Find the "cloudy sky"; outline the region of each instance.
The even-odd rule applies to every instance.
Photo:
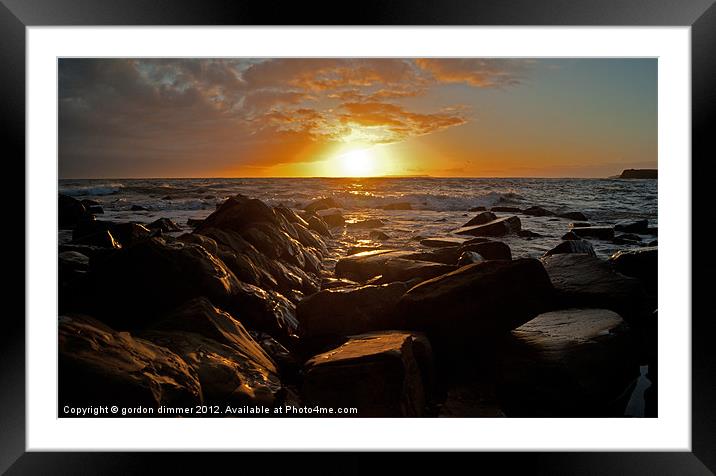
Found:
[[[59,59],[59,178],[204,177],[393,175],[515,177],[597,177],[618,174],[623,168],[656,168],[657,158],[657,59],[327,59]]]

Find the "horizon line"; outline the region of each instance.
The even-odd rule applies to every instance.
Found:
[[[58,180],[148,180],[157,179],[165,180],[188,179],[374,179],[397,178],[421,178],[444,179],[610,179],[619,178],[619,174],[608,176],[446,176],[424,175],[387,175],[365,176],[204,176],[167,176],[163,177],[153,176],[131,177],[66,177],[58,178]],[[657,169],[635,169],[638,170],[659,170]]]

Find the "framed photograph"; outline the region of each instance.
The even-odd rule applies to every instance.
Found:
[[[508,465],[550,474],[711,474],[714,469],[714,362],[707,313],[695,312],[694,290],[706,282],[692,279],[692,216],[709,200],[696,194],[692,179],[707,159],[708,119],[713,117],[716,11],[711,1],[475,2],[362,4],[350,18],[304,8],[210,2],[64,2],[3,0],[1,7],[4,120],[9,142],[25,163],[25,314],[6,314],[1,470],[13,474],[128,474],[148,460],[185,470],[185,451],[342,451],[477,452],[476,457],[504,464],[505,452],[518,452]],[[359,459],[334,454],[336,465],[359,465]],[[274,462],[294,469],[296,458]]]

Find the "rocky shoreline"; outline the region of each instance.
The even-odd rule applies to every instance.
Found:
[[[422,238],[419,249],[355,248],[328,266],[332,236],[346,228],[368,230],[372,240],[381,241],[381,219],[345,222],[339,203],[329,197],[306,204],[301,210],[269,205],[242,195],[229,198],[204,220],[193,220],[190,234],[165,217],[148,224],[100,220],[101,205],[59,195],[59,229],[71,230],[72,240],[59,246],[59,406],[118,405],[128,407],[228,406],[358,408],[350,417],[605,417],[624,417],[626,408],[639,407],[638,416],[656,416],[657,231],[644,220],[593,227],[581,211],[556,214],[541,207],[474,209],[461,228],[445,230],[445,237]],[[531,237],[523,222],[533,217],[551,217],[565,222],[564,234],[542,258],[518,258],[501,239],[508,236]],[[642,246],[619,251],[605,261],[596,256],[590,240]],[[643,396],[633,393],[641,377],[652,383]],[[394,203],[384,210],[410,210],[410,204]],[[655,236],[648,243],[638,235]]]

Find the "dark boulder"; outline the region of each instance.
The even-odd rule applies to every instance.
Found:
[[[522,229],[516,233],[520,237],[529,239],[534,238],[540,237],[543,236],[539,234],[530,230],[526,230]]]
[[[507,244],[496,241],[484,241],[480,242],[470,242],[463,245],[459,248],[461,253],[468,252],[475,252],[482,256],[486,260],[508,260],[512,259],[511,250]]]
[[[520,259],[512,261],[501,260],[487,261],[462,267],[452,272],[424,282],[410,289],[399,301],[398,307],[404,322],[402,328],[425,331],[445,346],[454,343],[466,342],[478,338],[490,338],[515,328],[549,308],[553,290],[548,276],[538,259]]]
[[[638,375],[638,366],[634,353],[635,346],[627,325],[617,313],[603,309],[569,309],[542,314],[512,332],[500,353],[501,358],[498,373],[498,396],[505,413],[511,417],[623,417],[629,393],[628,389]]]
[[[649,227],[648,220],[644,220],[628,221],[623,221],[618,223],[614,225],[614,230],[626,233],[646,233]]]
[[[73,240],[72,243],[82,245],[86,245],[112,249],[117,249],[121,248],[121,244],[115,239],[109,230],[102,230],[94,233],[86,234]]]
[[[638,235],[628,234],[622,234],[616,236],[612,239],[612,243],[619,245],[641,245],[641,239]]]
[[[390,239],[389,235],[388,235],[384,232],[376,230],[371,230],[369,234],[369,238],[372,240],[380,241],[384,241]]]
[[[326,197],[315,200],[303,208],[305,211],[314,212],[321,210],[335,208],[342,208],[342,205],[334,199],[330,197]]]
[[[359,287],[327,289],[307,297],[297,305],[297,317],[301,325],[304,337],[309,338],[345,336],[373,331],[396,328],[398,321],[395,312],[395,306],[399,299],[407,290],[407,285],[398,282],[379,286],[370,285]]]
[[[289,208],[282,206],[277,206],[273,208],[291,223],[295,224],[299,224],[305,228],[309,228],[309,225],[307,221],[296,213],[295,211]]]
[[[217,242],[213,239],[207,236],[191,233],[186,233],[181,235],[176,238],[179,241],[186,243],[191,243],[199,245],[206,249],[210,253],[214,255],[219,256],[219,250]]]
[[[58,246],[59,253],[61,253],[69,251],[78,252],[85,255],[90,258],[90,261],[100,258],[106,255],[110,255],[115,252],[115,248],[108,248],[90,245],[68,243],[70,244],[62,244]]]
[[[87,271],[89,268],[90,258],[84,254],[77,251],[63,251],[58,254],[60,273],[62,270],[77,271]]]
[[[393,203],[377,207],[384,210],[412,210],[412,206],[411,203],[407,202],[396,202],[398,203]]]
[[[142,333],[142,337],[179,355],[196,374],[200,383],[205,401],[210,404],[225,405],[253,405],[272,406],[278,403],[282,387],[274,366],[267,368],[249,352],[240,351],[199,334],[190,332],[169,330],[163,331],[150,330]],[[266,357],[262,350],[249,336],[255,347]]]
[[[238,232],[210,228],[201,230],[202,235],[212,238],[218,244],[218,256],[234,273],[240,280],[263,288],[276,290],[287,296],[297,291],[304,293],[316,292],[319,275],[321,270],[320,251],[300,244],[284,234],[272,234],[272,238],[264,234],[263,241],[257,240],[258,236],[243,234],[253,241],[262,245],[262,249],[258,249]],[[297,259],[299,252],[303,261]],[[295,263],[303,263],[302,267]]]
[[[497,216],[491,212],[486,211],[477,215],[467,222],[461,226],[463,227],[467,227],[471,226],[480,225],[490,222],[497,219]]]
[[[196,228],[202,224],[204,220],[202,219],[187,218],[187,225],[192,228]]]
[[[297,235],[297,240],[303,245],[307,247],[313,247],[316,251],[320,250],[322,252],[327,251],[326,245],[319,233],[312,231],[297,223],[293,225],[293,226],[296,231]],[[330,233],[328,236],[330,237]]]
[[[341,346],[314,357],[306,362],[304,369],[305,376],[302,391],[303,400],[307,405],[334,408],[357,408],[357,414],[345,416],[352,417],[419,417],[425,414],[428,398],[424,379],[425,371],[421,368],[418,356],[422,353],[425,360],[425,348],[419,345],[414,336],[405,332],[392,331],[354,336]]]
[[[436,248],[425,251],[417,252],[407,255],[403,258],[412,260],[433,262],[452,265],[456,263],[460,255],[460,246],[451,246],[449,247]]]
[[[473,212],[477,212],[486,211],[486,207],[482,206],[474,206],[476,207],[472,207],[467,211]]]
[[[207,299],[202,296],[188,301],[168,313],[151,326],[152,331],[179,331],[195,333],[229,347],[253,361],[272,373],[276,372],[274,363],[262,348],[253,338],[240,322],[228,313],[216,307]]]
[[[643,318],[653,310],[642,285],[637,279],[625,276],[613,270],[607,262],[586,254],[555,254],[541,259],[557,292],[557,300],[556,305],[562,308],[573,307],[609,309],[616,312],[629,321],[637,321]]]
[[[347,227],[357,229],[364,229],[379,228],[385,226],[385,224],[382,220],[378,219],[368,219],[354,222],[346,222]]]
[[[103,208],[99,202],[93,200],[87,199],[82,199],[81,202],[83,206],[84,206],[88,213],[95,215],[100,214],[104,214]]]
[[[614,229],[609,226],[592,226],[588,227],[573,227],[571,231],[582,238],[587,237],[591,237],[596,238],[602,240],[612,240],[614,237]]]
[[[309,230],[313,230],[323,236],[330,237],[331,235],[329,228],[325,221],[316,215],[312,215],[307,217],[306,222],[307,220]]]
[[[203,400],[201,387],[195,371],[178,356],[164,347],[158,346],[146,340],[134,337],[125,332],[117,332],[93,318],[79,315],[59,316],[58,342],[59,360],[58,372],[59,394],[59,404],[73,406],[118,405],[128,407],[145,406],[155,408],[161,405],[182,407],[201,404]]]
[[[141,224],[130,222],[125,223],[113,223],[111,227],[112,233],[123,246],[127,246],[149,238],[155,234],[145,226]]]
[[[493,212],[500,212],[515,213],[519,213],[523,210],[517,207],[507,206],[495,206],[490,209]]]
[[[273,208],[261,201],[256,199],[251,199],[242,195],[237,195],[226,200],[219,208],[203,221],[203,223],[194,231],[199,234],[204,230],[210,228],[216,228],[224,230],[241,232],[258,223],[268,223],[275,226],[280,224],[280,220]]]
[[[58,197],[58,224],[60,229],[68,229],[74,227],[81,220],[87,217],[88,213],[85,207],[81,202],[70,196],[59,194]]]
[[[90,263],[90,259],[87,255],[77,251],[60,251],[58,255],[58,307],[60,313],[77,310],[81,310],[86,300],[87,285],[86,278]]]
[[[382,276],[382,282],[407,281],[414,278],[427,279],[448,272],[455,267],[438,263],[412,260],[408,257],[414,253],[409,251],[377,250],[357,254],[340,259],[336,264],[335,270],[336,276],[359,281],[365,281],[376,276]]]
[[[465,266],[471,264],[483,262],[485,260],[479,253],[472,251],[463,251],[457,261],[457,266],[460,267]]]
[[[507,217],[499,218],[481,225],[470,226],[457,229],[454,233],[463,235],[482,236],[502,236],[511,233],[519,232],[521,228],[521,222],[519,218],[515,216]]]
[[[554,216],[556,214],[542,207],[538,206],[533,206],[523,210],[522,209],[522,213],[526,215],[540,217],[550,216]]]
[[[581,240],[581,238],[575,233],[571,231],[569,231],[560,238],[563,240]]]
[[[583,253],[592,256],[596,256],[595,250],[590,242],[582,239],[578,239],[574,240],[567,240],[562,242],[544,254],[544,256],[548,256],[556,254],[573,253]]]
[[[327,209],[319,210],[318,215],[330,228],[341,227],[345,225],[345,219],[340,210],[333,208],[331,209]]]
[[[658,290],[658,249],[655,245],[654,247],[646,247],[630,250],[625,250],[619,251],[611,256],[608,261],[621,274],[639,279],[651,294],[656,294]]]
[[[622,234],[615,236],[615,240],[618,239],[636,242],[641,242],[642,238],[638,235],[634,233],[622,233]]]
[[[181,231],[181,228],[170,219],[166,218],[160,218],[150,223],[146,227],[152,230],[159,230],[162,232],[176,232]]]
[[[573,212],[569,212],[558,214],[557,216],[561,218],[584,222],[588,221],[588,218],[584,213],[576,211],[571,211]]]
[[[91,280],[93,287],[92,297],[96,299],[98,311],[104,312],[109,323],[120,330],[131,329],[146,323],[146,317],[166,312],[192,297],[205,296],[218,304],[227,304],[239,290],[240,283],[225,264],[201,246],[177,241],[169,242],[155,237],[120,250],[108,256],[93,268]]]
[[[130,211],[149,211],[149,209],[143,206],[137,205],[135,204],[130,207]]]

